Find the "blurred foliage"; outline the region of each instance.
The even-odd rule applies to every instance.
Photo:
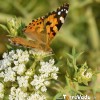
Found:
[[[61,5],[66,2],[68,2],[70,5],[69,12],[66,20],[60,31],[59,31],[57,35],[53,40],[51,44],[51,48],[52,47],[54,52],[59,59],[61,59],[65,60],[66,55],[65,57],[66,50],[69,54],[71,52],[71,48],[74,47],[75,47],[77,52],[81,52],[80,51],[84,52],[82,56],[78,59],[77,64],[80,64],[86,61],[89,67],[90,67],[94,70],[100,70],[100,28],[100,0],[58,0],[16,0],[0,0],[0,24],[6,24],[6,19],[14,17],[21,18],[22,22],[23,22],[27,25],[33,19],[43,16],[49,12],[54,10]],[[1,27],[0,30],[0,55],[6,50],[5,44],[8,42],[6,37],[5,34],[7,34]],[[2,32],[5,35],[1,34]],[[62,71],[64,70],[63,68]]]

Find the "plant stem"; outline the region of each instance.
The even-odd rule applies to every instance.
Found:
[[[89,32],[88,32],[91,44],[91,45],[93,48],[94,49],[98,49],[99,47],[99,34],[95,20],[92,10],[90,7],[88,7],[86,13],[87,20],[89,27]]]

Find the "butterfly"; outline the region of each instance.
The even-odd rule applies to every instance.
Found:
[[[24,38],[20,37],[16,37],[10,38],[10,40],[12,43],[21,45],[27,47],[39,49],[46,51],[51,51],[50,45],[51,41],[55,36],[61,27],[64,22],[68,12],[69,6],[70,5],[66,3],[64,4],[58,8],[57,9],[57,10],[47,14],[47,15],[44,16],[34,20],[32,20],[32,22],[27,26],[23,29],[23,34],[24,32],[25,36],[29,38],[31,40],[28,40]]]

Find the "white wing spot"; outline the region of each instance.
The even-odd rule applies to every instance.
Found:
[[[58,14],[59,15],[62,13],[59,11]]]
[[[60,17],[61,23],[64,23],[64,18],[62,17]]]
[[[66,10],[66,15],[68,12],[68,10]]]
[[[63,10],[64,9],[60,10],[63,11]]]

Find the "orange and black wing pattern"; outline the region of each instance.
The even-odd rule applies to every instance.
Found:
[[[13,42],[13,43],[18,44],[29,47],[35,48],[43,46],[43,50],[45,48],[49,48],[50,42],[59,30],[64,22],[68,12],[69,6],[70,5],[66,3],[64,4],[55,11],[52,12],[44,16],[37,19],[31,21],[33,22],[29,23],[29,25],[24,28],[23,31],[26,36],[27,37],[31,39],[31,41],[28,41],[24,39],[17,37],[9,39]],[[31,42],[32,40],[36,42]]]
[[[56,34],[58,30],[59,32],[59,30],[64,22],[67,14],[68,12],[69,6],[70,5],[66,3],[64,4],[55,11],[54,10],[51,14],[50,12],[46,18],[46,30],[49,36],[49,38],[53,38]]]

